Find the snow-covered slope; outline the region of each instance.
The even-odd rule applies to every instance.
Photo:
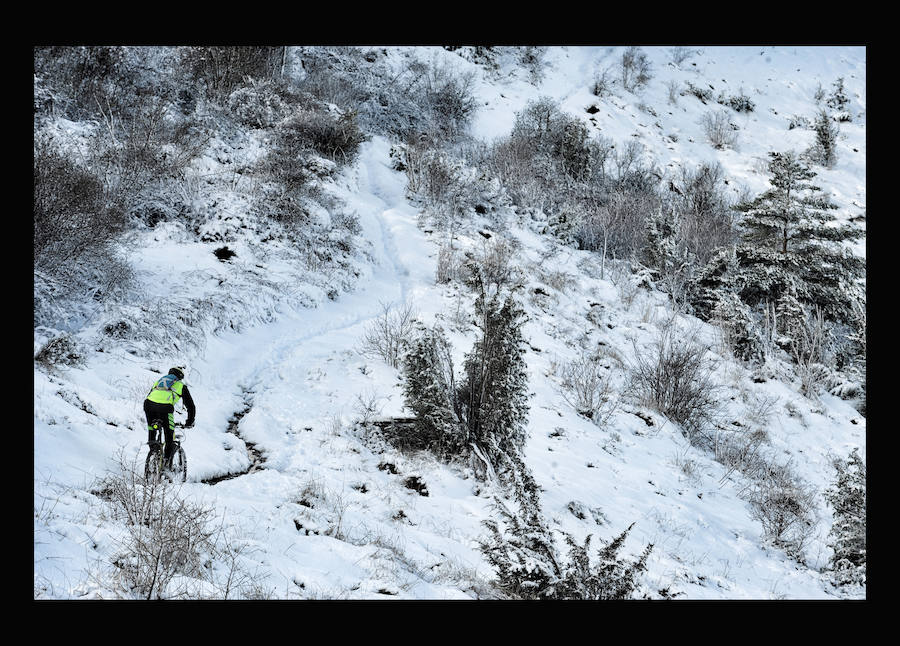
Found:
[[[187,270],[186,303],[211,302],[232,284],[244,326],[201,326],[202,339],[183,359],[198,410],[197,423],[185,438],[189,476],[181,495],[214,507],[232,537],[249,548],[243,558],[271,597],[291,599],[464,599],[489,597],[492,574],[476,544],[492,511],[490,493],[465,470],[449,467],[426,455],[407,455],[371,443],[353,424],[363,416],[405,414],[398,370],[360,353],[362,336],[387,303],[410,303],[425,323],[444,322],[464,296],[453,286],[434,283],[438,243],[419,224],[419,210],[406,196],[406,175],[391,168],[390,142],[377,136],[362,146],[358,160],[327,187],[358,215],[366,248],[353,262],[358,275],[351,291],[327,297],[330,287],[298,280],[296,270],[276,251],[268,251],[251,235],[228,266],[176,228],[147,234],[137,265],[148,289],[174,265]],[[649,598],[730,599],[838,599],[821,570],[827,564],[830,514],[819,496],[821,522],[807,549],[806,567],[766,543],[741,491],[748,483],[687,442],[677,428],[655,413],[623,404],[604,430],[578,415],[560,393],[554,367],[578,356],[579,348],[606,344],[627,366],[637,347],[650,343],[671,315],[663,295],[640,291],[631,301],[622,298],[626,282],[600,279],[595,258],[537,234],[524,222],[511,223],[506,235],[521,245],[515,260],[526,273],[527,357],[532,396],[525,458],[541,488],[543,509],[554,529],[608,541],[634,522],[624,551],[636,555],[648,542],[655,545],[639,590]],[[639,95],[623,91],[601,100],[589,91],[597,72],[622,54],[617,48],[549,48],[545,77],[537,87],[517,69],[493,74],[440,47],[406,50],[476,71],[479,108],[472,131],[486,141],[509,132],[516,112],[537,96],[549,96],[618,143],[635,136],[663,171],[671,164],[718,160],[735,190],[766,188],[762,162],[769,151],[811,146],[812,131],[787,128],[793,115],[813,116],[815,89],[844,77],[854,120],[842,125],[837,165],[817,178],[849,218],[865,212],[865,48],[758,48],[707,48],[677,67],[666,48],[644,48],[654,65],[654,78]],[[50,375],[36,366],[34,374],[34,598],[109,598],[119,594],[103,576],[123,534],[95,491],[97,480],[118,467],[117,455],[142,462],[146,439],[141,402],[150,383],[170,359],[142,357],[139,348],[112,345],[90,355],[85,366]],[[726,423],[741,422],[752,408],[771,402],[767,448],[821,492],[834,479],[829,460],[859,446],[864,454],[866,421],[848,402],[826,395],[814,403],[780,380],[755,383],[746,369],[722,356],[719,371]],[[714,92],[743,90],[757,104],[754,112],[740,116],[737,149],[716,150],[706,142],[699,119],[710,107],[687,95],[670,104],[666,82],[673,80],[714,86]],[[448,326],[458,362],[475,339],[473,331]],[[676,324],[712,339],[716,331],[696,320],[680,317]],[[459,246],[476,249],[482,240],[473,229],[460,235]],[[412,476],[425,483],[428,495],[407,486]],[[240,203],[233,192],[228,207],[240,221]],[[253,468],[248,442],[265,460]],[[257,155],[259,141],[232,155]],[[570,277],[565,282],[545,280],[554,270]],[[590,321],[588,312],[602,310],[602,326]],[[94,330],[85,328],[82,338],[95,343]]]

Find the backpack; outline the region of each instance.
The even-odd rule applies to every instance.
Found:
[[[163,391],[170,394],[168,403],[174,404],[181,396],[181,394],[173,390],[173,386],[178,380],[176,376],[171,374],[167,374],[158,380],[151,389],[148,394],[148,398],[155,391]]]

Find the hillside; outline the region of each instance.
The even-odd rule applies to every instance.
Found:
[[[827,571],[832,514],[823,494],[836,478],[831,462],[857,448],[865,457],[867,422],[857,399],[823,387],[808,397],[786,358],[763,369],[734,357],[719,328],[682,310],[652,281],[643,281],[627,260],[606,259],[554,235],[558,220],[480,176],[466,150],[507,137],[529,102],[547,96],[594,135],[615,143],[614,155],[638,141],[641,157],[667,182],[685,165],[720,164],[727,196],[736,200],[768,189],[767,154],[814,145],[812,123],[817,111],[816,90],[843,78],[851,120],[840,124],[835,164],[817,168],[815,181],[835,204],[837,219],[864,228],[866,203],[866,49],[861,47],[699,47],[676,65],[671,48],[645,47],[653,78],[633,92],[610,79],[607,92],[594,93],[599,71],[616,66],[624,48],[547,48],[539,75],[512,48],[486,56],[474,48],[374,47],[368,55],[386,70],[404,70],[412,59],[470,75],[474,105],[461,155],[480,193],[453,236],[436,223],[434,202],[410,189],[410,171],[396,164],[404,143],[383,132],[368,132],[348,163],[315,156],[302,239],[288,237],[260,211],[269,191],[258,165],[279,142],[272,127],[239,128],[210,110],[211,137],[183,170],[179,195],[161,192],[148,202],[161,216],[125,232],[114,242],[132,277],[114,296],[47,301],[36,267],[35,356],[52,338],[69,334],[81,357],[70,365],[34,366],[34,599],[139,598],[125,583],[132,532],[104,488],[130,464],[142,468],[147,443],[142,401],[152,381],[172,365],[183,365],[198,409],[196,426],[184,433],[189,476],[176,495],[210,511],[214,544],[193,576],[180,570],[162,596],[171,598],[368,599],[504,599],[479,543],[509,492],[478,477],[470,462],[442,462],[429,452],[399,450],[373,430],[375,422],[408,417],[401,370],[365,350],[364,339],[388,306],[409,306],[424,325],[440,324],[451,342],[453,363],[459,370],[478,337],[472,294],[460,280],[437,281],[447,239],[458,257],[478,257],[500,242],[510,250],[515,299],[523,309],[529,399],[523,459],[538,485],[541,510],[562,554],[568,554],[564,534],[599,547],[632,526],[621,552],[631,560],[653,545],[633,596],[651,599],[865,599],[865,586],[834,586]],[[665,331],[702,345],[716,404],[716,449],[699,447],[676,422],[628,394],[629,377]],[[770,468],[785,467],[810,491],[810,526],[798,555],[769,540],[751,501],[761,484],[720,458],[745,430],[761,440],[741,445]],[[564,368],[593,352],[603,361],[610,396],[603,424],[577,412],[563,383]],[[730,112],[737,140],[717,150],[705,134],[703,116],[721,105],[671,90],[690,86],[753,99],[752,112]],[[72,151],[86,146],[95,125],[57,116],[41,125]],[[297,56],[287,72],[299,81],[310,73]],[[865,236],[851,250],[865,259]]]

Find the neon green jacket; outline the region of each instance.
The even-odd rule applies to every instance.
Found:
[[[188,414],[187,425],[193,423],[195,415],[195,406],[187,386],[173,375],[166,375],[155,381],[146,399],[152,402],[162,404],[168,404],[174,406],[183,398]]]

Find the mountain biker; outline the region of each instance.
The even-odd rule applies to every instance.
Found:
[[[152,447],[156,440],[152,422],[157,419],[163,420],[165,436],[165,462],[167,466],[171,465],[172,458],[174,451],[173,437],[174,433],[174,408],[176,403],[183,398],[187,411],[188,416],[183,428],[190,428],[194,425],[196,408],[188,388],[184,381],[184,369],[177,367],[172,367],[166,375],[156,380],[144,402],[144,411],[147,417],[148,429],[148,444]]]

